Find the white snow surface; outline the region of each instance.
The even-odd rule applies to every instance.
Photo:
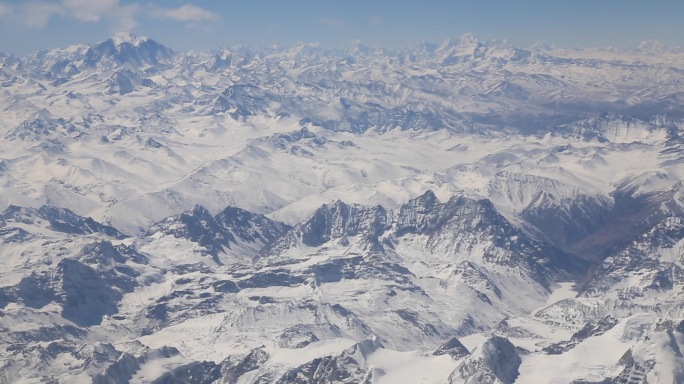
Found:
[[[493,335],[505,336],[518,348],[522,361],[516,383],[564,383],[615,378],[630,367],[626,352],[649,371],[628,373],[654,384],[684,379],[684,335],[673,325],[684,318],[684,235],[679,237],[683,207],[684,155],[681,142],[684,121],[676,114],[684,85],[684,53],[645,46],[636,51],[538,49],[524,50],[467,36],[458,41],[391,52],[359,46],[347,53],[309,45],[255,52],[239,48],[210,53],[143,52],[133,57],[102,57],[90,63],[86,45],[19,58],[0,56],[0,207],[54,205],[114,227],[130,237],[121,240],[102,233],[66,234],[36,215],[2,220],[0,252],[0,382],[88,382],[127,352],[138,357],[151,350],[172,346],[181,354],[147,360],[130,374],[130,382],[148,382],[193,362],[229,364],[260,348],[268,357],[237,382],[248,384],[263,376],[275,381],[287,372],[323,357],[339,356],[367,339],[381,345],[356,362],[378,383],[448,383],[465,359],[432,353],[451,338],[458,338],[471,353]],[[506,247],[528,238],[534,251],[542,242],[555,243],[528,218],[540,212],[557,212],[561,221],[587,207],[617,207],[627,195],[628,217],[646,228],[600,263],[595,237],[567,250],[582,250],[606,279],[568,281],[561,273],[544,280],[524,266],[494,262],[513,254]],[[271,254],[261,253],[260,243],[238,240],[212,258],[198,241],[162,233],[145,234],[152,224],[191,209],[200,204],[214,214],[231,205],[293,226],[291,244]],[[453,196],[487,200],[518,233],[497,243],[494,235],[463,231],[439,235],[399,233],[397,219],[403,205],[429,190],[444,204]],[[103,271],[136,282],[127,290],[117,287],[120,298],[97,325],[78,325],[64,308],[72,291],[60,281],[63,259],[80,261],[99,273]],[[387,252],[378,257],[365,234],[349,235],[309,247],[301,238],[302,225],[323,205],[338,200],[363,207],[384,206],[390,219],[378,240]],[[149,259],[143,263],[129,259],[112,269],[104,262],[86,262],[80,252],[95,241],[133,247]],[[614,315],[618,324],[555,355],[543,349],[570,340],[580,329]],[[111,39],[119,55],[127,44],[139,50],[151,40],[124,34]],[[116,353],[83,351],[79,345],[110,344]],[[638,198],[653,199],[644,211],[628,211]],[[260,284],[259,278],[292,280],[281,284]],[[220,289],[226,281],[240,285],[235,291]],[[108,301],[107,291],[94,301]]]

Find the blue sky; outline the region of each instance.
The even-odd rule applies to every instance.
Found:
[[[251,45],[266,46],[276,43],[287,46],[300,42],[317,42],[334,47],[345,46],[355,40],[389,48],[413,44],[423,41],[437,43],[448,37],[457,37],[467,33],[474,33],[486,39],[506,40],[515,45],[528,46],[539,43],[568,47],[634,47],[645,40],[658,40],[669,46],[684,46],[684,1],[658,0],[651,1],[617,0],[430,0],[416,1],[394,0],[359,1],[251,0],[238,1],[200,0],[190,1],[160,0],[0,0],[0,52],[20,54],[78,43],[91,43],[101,41],[117,32],[125,31],[148,36],[172,48],[180,50],[196,49],[207,50],[234,45]]]

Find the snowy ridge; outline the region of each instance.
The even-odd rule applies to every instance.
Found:
[[[681,51],[645,46],[633,51],[525,49],[472,36],[390,51],[358,44],[345,51],[307,43],[291,48],[232,48],[214,52],[176,52],[146,37],[118,35],[101,43],[46,51],[23,57],[0,56],[0,205],[0,383],[24,382],[345,383],[547,383],[626,382],[670,383],[684,381],[684,194]]]

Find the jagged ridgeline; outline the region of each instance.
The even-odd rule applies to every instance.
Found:
[[[524,49],[467,35],[460,39],[393,50],[358,45],[346,50],[304,44],[284,49],[231,48],[212,52],[177,52],[149,38],[119,35],[103,42],[18,56],[0,55],[0,255],[0,382],[191,383],[660,383],[684,382],[684,251],[683,52],[668,49],[602,50]]]

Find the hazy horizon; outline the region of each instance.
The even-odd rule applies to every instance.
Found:
[[[508,41],[512,45],[528,47],[537,44],[577,48],[613,47],[618,48],[637,47],[642,41],[658,41],[670,47],[684,46],[684,28],[677,17],[684,12],[684,3],[668,0],[653,4],[631,1],[608,0],[599,2],[583,0],[572,2],[548,2],[528,0],[515,2],[499,1],[485,1],[479,2],[430,0],[417,5],[404,1],[382,0],[367,4],[361,2],[327,3],[301,0],[286,3],[273,0],[250,3],[203,1],[54,0],[29,2],[13,1],[0,1],[0,52],[22,55],[45,49],[64,47],[79,43],[92,43],[104,40],[118,32],[129,32],[141,36],[148,36],[176,50],[206,50],[235,45],[269,46],[274,44],[292,46],[299,42],[318,43],[328,47],[343,47],[359,40],[370,45],[391,48],[407,46],[423,42],[438,43],[447,38],[472,33],[486,40]]]

